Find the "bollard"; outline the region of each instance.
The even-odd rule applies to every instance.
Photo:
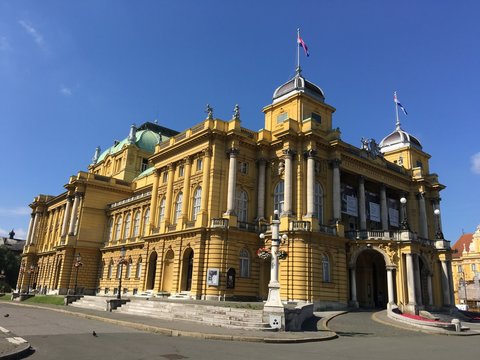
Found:
[[[455,330],[456,332],[460,332],[461,330],[461,321],[459,319],[455,318],[451,320],[451,323],[455,326]]]

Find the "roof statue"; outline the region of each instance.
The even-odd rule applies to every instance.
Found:
[[[240,108],[238,104],[236,104],[234,108],[234,110],[233,119],[238,120],[240,120]]]
[[[207,103],[206,108],[205,112],[207,113],[207,118],[208,120],[212,120],[213,118],[213,108],[208,104]]]

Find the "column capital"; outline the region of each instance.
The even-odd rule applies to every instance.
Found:
[[[417,199],[425,199],[425,194],[427,194],[423,191],[421,191],[416,194]]]
[[[283,150],[282,151],[285,157],[289,157],[292,158],[296,153],[293,149],[289,148],[287,148]]]
[[[333,168],[339,168],[342,162],[342,160],[337,158],[335,159],[329,160],[329,164],[332,165]]]
[[[317,150],[315,149],[309,149],[304,152],[304,157],[308,159],[308,158],[312,158],[316,157],[317,153]]]
[[[236,157],[239,153],[240,152],[238,148],[233,147],[228,150],[227,149],[227,153],[232,159],[232,157]]]
[[[364,184],[365,182],[365,177],[363,175],[359,175],[358,178],[359,185],[360,184]]]
[[[386,270],[388,271],[397,270],[397,266],[395,265],[386,265]]]
[[[208,147],[204,149],[200,152],[202,152],[203,156],[208,157],[212,156],[212,148],[210,147]]]
[[[175,165],[172,161],[172,163],[167,164],[167,167],[168,171],[173,171],[175,169]]]
[[[190,165],[192,162],[192,157],[193,156],[189,155],[185,157],[184,160],[185,164]]]

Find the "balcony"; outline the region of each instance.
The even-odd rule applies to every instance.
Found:
[[[228,219],[218,218],[213,218],[211,221],[211,228],[218,228],[227,229],[228,227]]]
[[[345,231],[345,237],[351,240],[378,240],[387,241],[410,242],[414,242],[422,244],[420,245],[435,247],[437,241],[424,238],[419,236],[415,233],[408,230],[387,231],[381,230],[356,230],[352,231]]]
[[[238,222],[238,229],[250,232],[257,232],[258,228],[257,224],[245,222],[239,221]]]

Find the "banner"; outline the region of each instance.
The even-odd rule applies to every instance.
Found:
[[[399,227],[399,205],[398,200],[389,198],[387,200],[388,207],[389,223],[390,225],[395,227]]]
[[[351,186],[345,184],[341,184],[341,212],[351,216],[358,217],[358,206],[357,193],[356,189]]]
[[[366,197],[368,205],[367,210],[367,219],[369,219],[372,221],[377,222],[381,222],[381,209],[380,204],[379,195],[374,193],[368,192],[366,192]]]

